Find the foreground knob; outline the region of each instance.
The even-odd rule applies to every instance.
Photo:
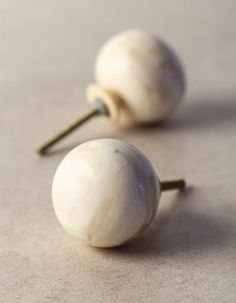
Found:
[[[47,149],[92,117],[99,115],[104,117],[115,124],[121,126],[146,124],[155,123],[163,120],[169,115],[182,99],[185,85],[183,69],[179,60],[172,49],[166,43],[154,36],[143,31],[137,30],[131,30],[120,33],[109,40],[101,49],[96,60],[95,69],[96,84],[90,85],[87,90],[87,98],[91,108],[84,114],[39,147],[38,152],[43,155]]]
[[[54,208],[58,219],[65,230],[81,239],[86,244],[90,246],[103,247],[111,247],[120,245],[134,238],[143,232],[150,225],[156,214],[161,193],[161,189],[164,190],[178,188],[183,188],[185,184],[183,179],[171,181],[160,182],[153,167],[145,155],[133,146],[118,140],[110,139],[101,139],[87,142],[74,149],[66,156],[57,169],[53,182],[52,191],[52,196]]]

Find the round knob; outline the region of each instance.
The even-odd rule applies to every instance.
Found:
[[[179,60],[173,50],[164,42],[153,35],[139,30],[128,30],[117,35],[108,40],[101,49],[98,55],[95,68],[96,84],[89,87],[87,95],[89,100],[100,99],[105,103],[110,111],[108,118],[121,125],[134,124],[145,124],[158,122],[166,118],[178,104],[183,97],[185,84],[183,69]]]
[[[151,164],[144,154],[134,147],[121,141],[112,139],[100,139],[85,143],[72,150],[64,159],[59,166],[55,175],[52,188],[52,195],[54,208],[58,219],[64,228],[70,233],[76,236],[88,245],[99,247],[113,247],[124,243],[134,238],[142,232],[149,226],[156,214],[157,209],[160,196],[160,183]]]
[[[78,146],[69,153],[60,164],[57,170],[53,181],[52,192],[53,203],[56,214],[62,226],[70,233],[76,236],[89,246],[104,247],[111,247],[120,245],[136,237],[146,230],[155,217],[157,210],[160,197],[162,191],[174,189],[184,189],[185,185],[185,179],[175,179],[160,182],[152,165],[143,153],[133,146],[121,141],[113,139],[100,139],[87,142]]]
[[[95,71],[97,83],[89,86],[87,90],[87,99],[91,106],[88,111],[54,135],[38,147],[37,152],[42,155],[46,154],[47,150],[91,118],[95,116],[101,116],[106,120],[111,121],[120,126],[124,126],[140,124],[150,124],[160,122],[168,116],[182,99],[184,92],[185,83],[183,70],[179,60],[169,46],[154,36],[145,32],[136,30],[128,30],[110,39],[102,48],[97,57]]]

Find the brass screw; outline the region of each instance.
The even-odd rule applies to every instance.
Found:
[[[37,153],[41,155],[45,155],[48,150],[63,138],[65,137],[80,126],[93,117],[103,115],[109,116],[109,112],[107,107],[101,100],[97,99],[91,105],[89,109],[78,118],[47,140],[37,148]]]
[[[161,190],[164,191],[178,189],[182,190],[186,187],[186,183],[184,179],[180,178],[179,179],[167,180],[162,181],[160,182],[161,184]]]

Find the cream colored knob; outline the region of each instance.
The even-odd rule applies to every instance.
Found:
[[[114,120],[112,113],[109,117],[118,124],[144,124],[157,122],[166,118],[173,110],[183,98],[185,84],[183,69],[179,60],[173,50],[165,43],[155,36],[143,31],[137,30],[130,30],[121,33],[108,40],[101,49],[98,55],[95,68],[96,86],[88,89],[88,98],[90,101],[97,98],[104,101],[113,114],[115,104],[118,113],[119,109],[122,115],[116,115]],[[101,96],[99,88],[108,93],[111,92],[111,99],[114,94],[120,97],[121,102],[117,103],[115,99],[113,105],[110,99],[108,103],[106,97]],[[94,88],[97,87],[97,95]]]
[[[153,35],[139,30],[130,30],[119,34],[110,39],[101,49],[96,60],[95,69],[96,83],[88,87],[86,93],[90,108],[87,112],[67,126],[58,133],[41,145],[38,149],[38,153],[43,154],[52,146],[89,119],[97,115],[103,116],[109,121],[119,126],[123,126],[154,123],[162,121],[169,115],[182,99],[185,85],[183,69],[179,60],[172,49],[165,43]]]
[[[177,188],[181,188],[185,185],[183,180],[179,180],[160,183],[158,178],[152,165],[143,153],[133,146],[121,141],[112,139],[102,139],[87,142],[78,146],[69,153],[60,164],[55,174],[52,189],[52,195],[53,205],[58,219],[62,226],[71,234],[79,238],[81,241],[90,246],[103,247],[111,247],[120,245],[134,238],[142,233],[152,222],[156,214],[161,193],[161,189],[164,190]]]

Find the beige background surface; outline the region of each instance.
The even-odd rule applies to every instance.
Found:
[[[197,1],[193,0],[161,1],[115,1],[103,0],[59,1],[1,0],[0,5],[0,238],[0,302],[166,302],[211,302],[230,303],[236,302],[236,200],[235,196],[236,158],[236,1]],[[185,194],[171,193],[163,195],[157,219],[150,230],[139,239],[129,245],[115,249],[101,250],[84,247],[75,239],[64,232],[57,221],[52,208],[50,194],[52,177],[59,162],[72,147],[88,139],[113,136],[134,144],[146,153],[157,169],[161,178],[169,178],[173,176],[185,176],[191,187]],[[106,39],[121,30],[136,27],[146,29],[159,35],[175,48],[185,64],[188,80],[188,91],[185,101],[173,117],[161,128],[142,128],[134,130],[118,130],[94,120],[60,144],[49,157],[41,159],[34,153],[34,149],[43,139],[62,126],[86,107],[84,100],[84,89],[93,79],[93,65],[98,49]]]

